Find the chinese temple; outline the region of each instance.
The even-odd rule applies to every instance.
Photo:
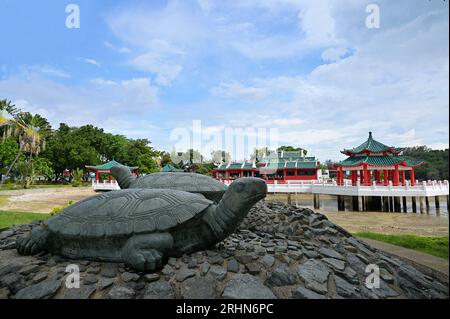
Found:
[[[225,162],[220,164],[212,173],[215,178],[221,180],[233,180],[242,177],[259,177],[269,181],[277,181],[281,182],[291,180],[318,180],[320,176],[319,163],[314,157],[305,157],[303,151],[278,151],[262,157],[261,161],[244,162]]]
[[[341,153],[349,156],[344,160],[334,165],[337,173],[337,185],[344,185],[344,179],[346,176],[350,178],[353,186],[359,184],[365,186],[373,185],[374,181],[376,185],[389,185],[390,183],[394,186],[406,185],[409,177],[411,187],[415,185],[414,169],[425,163],[422,161],[408,159],[402,156],[403,148],[400,148],[388,146],[373,139],[372,132],[369,132],[369,138],[363,143],[355,148],[342,150]]]
[[[100,174],[105,173],[103,174],[108,174],[108,180],[110,181],[113,179],[110,173],[111,168],[117,166],[126,166],[114,160],[111,161],[101,165],[91,166],[87,165],[85,166],[87,170],[95,172],[96,176],[96,181],[100,181]],[[128,167],[131,171],[134,176],[138,175],[137,174],[138,167]]]

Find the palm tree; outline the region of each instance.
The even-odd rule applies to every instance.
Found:
[[[16,116],[18,112],[18,109],[14,106],[16,105],[11,104],[11,101],[7,101],[5,98],[4,100],[0,100],[0,127],[3,127],[10,124],[14,119],[14,116]]]

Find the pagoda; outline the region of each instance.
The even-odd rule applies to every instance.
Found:
[[[411,186],[415,185],[414,169],[425,163],[423,161],[417,160],[411,160],[401,156],[404,148],[400,148],[388,146],[373,139],[372,132],[369,132],[369,137],[364,143],[352,149],[345,149],[341,152],[349,157],[344,160],[335,164],[337,175],[337,185],[344,185],[344,176],[349,173],[353,186],[359,185],[370,186],[375,182],[376,184],[388,186],[391,181],[393,186],[407,185],[406,173],[408,172]]]
[[[96,180],[99,181],[100,179],[100,174],[105,173],[103,174],[108,174],[108,180],[110,181],[113,179],[110,173],[111,168],[117,166],[126,166],[122,164],[114,160],[113,160],[106,163],[99,165],[92,166],[90,165],[85,165],[85,166],[87,170],[95,172],[96,176]],[[138,166],[130,167],[127,166],[130,170],[132,172],[133,176],[137,176],[137,174]]]

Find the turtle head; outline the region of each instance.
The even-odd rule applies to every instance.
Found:
[[[225,195],[225,200],[243,208],[248,206],[251,207],[266,196],[267,192],[267,186],[264,180],[259,178],[249,177],[244,178],[240,178],[233,182],[229,187]]]
[[[135,178],[128,167],[122,165],[118,165],[111,168],[110,171],[111,175],[116,179],[121,189],[126,189],[130,187],[131,183],[131,182],[135,180]]]
[[[239,178],[231,184],[212,214],[205,214],[205,220],[209,225],[215,234],[215,238],[219,241],[225,238],[234,231],[246,216],[254,204],[265,197],[267,193],[267,186],[264,180],[252,177]]]

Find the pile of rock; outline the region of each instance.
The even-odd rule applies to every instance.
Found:
[[[19,256],[15,249],[16,238],[36,226],[39,222],[11,228],[0,232],[0,298],[143,298],[147,299],[174,298],[198,299],[213,298],[428,298],[448,298],[448,283],[424,273],[407,263],[369,246],[330,221],[324,216],[310,210],[280,203],[259,202],[251,211],[236,233],[209,250],[178,258],[170,258],[164,268],[157,272],[149,274],[137,273],[120,263],[104,263],[81,260],[71,260],[43,253],[33,256]],[[81,281],[80,288],[66,288],[66,267],[71,264],[79,265]],[[366,287],[367,267],[370,263],[379,267],[380,284],[378,288]]]

